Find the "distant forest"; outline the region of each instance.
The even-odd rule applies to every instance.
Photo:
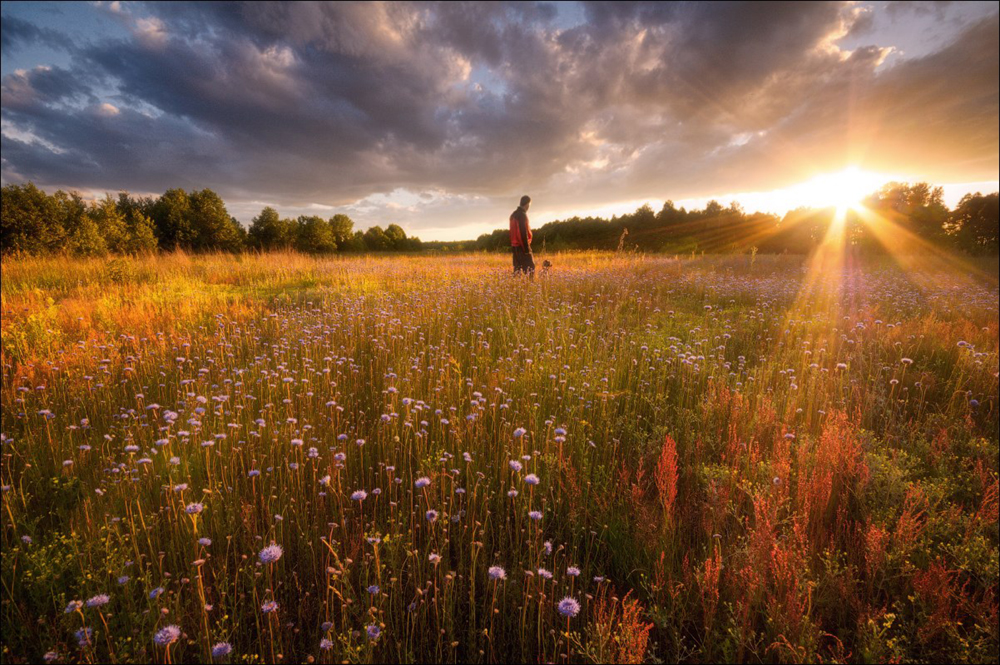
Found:
[[[373,226],[362,233],[348,216],[283,218],[272,208],[266,206],[247,228],[228,213],[221,196],[208,189],[193,192],[172,188],[159,197],[134,197],[125,192],[88,204],[79,194],[58,191],[50,195],[30,183],[2,187],[1,253],[37,255],[67,253],[75,255],[138,254],[156,251],[233,252],[293,249],[309,253],[509,251],[509,227],[506,219],[497,220],[497,230],[471,241],[427,242],[408,236],[399,225]],[[668,201],[659,212],[645,204],[633,213],[610,218],[580,217],[551,222],[533,230],[534,251],[587,250],[595,249],[681,254],[704,253],[809,253],[823,241],[837,212],[833,209],[796,209],[781,217],[765,213],[746,213],[738,203],[725,207],[713,200],[700,210],[687,210]],[[944,205],[942,189],[925,184],[890,183],[864,200],[864,212],[849,210],[843,222],[846,241],[860,252],[884,253],[887,240],[893,250],[919,251],[930,244],[972,254],[998,253],[998,194],[969,194],[951,211]]]

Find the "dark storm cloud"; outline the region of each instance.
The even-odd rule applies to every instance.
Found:
[[[57,32],[50,29],[40,28],[29,22],[13,16],[4,16],[0,28],[0,51],[5,56],[24,46],[42,43],[52,48],[64,48],[68,45],[66,38]]]
[[[4,181],[31,179],[42,185],[157,191],[174,186],[212,186],[229,199],[340,205],[398,188],[494,198],[527,188],[582,205],[643,196],[689,196],[783,186],[809,169],[833,165],[848,146],[863,145],[867,157],[886,155],[885,168],[894,171],[891,156],[980,179],[995,172],[997,151],[997,15],[974,26],[939,53],[882,67],[889,43],[843,52],[835,44],[840,37],[870,31],[870,13],[850,3],[612,3],[586,4],[579,26],[561,26],[552,4],[167,3],[143,6],[122,17],[130,29],[129,39],[92,39],[74,50],[74,69],[39,68],[10,75],[3,80],[3,142]],[[28,23],[4,17],[4,52],[40,38]]]

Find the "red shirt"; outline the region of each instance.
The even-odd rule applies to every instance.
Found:
[[[522,247],[526,249],[530,249],[532,238],[532,233],[530,227],[528,218],[524,209],[519,206],[511,215],[509,220],[510,224],[511,247]],[[526,242],[523,240],[526,236]]]

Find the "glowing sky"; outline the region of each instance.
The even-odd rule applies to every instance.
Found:
[[[161,194],[167,187],[213,188],[244,223],[269,204],[285,215],[349,213],[360,226],[395,223],[425,239],[462,239],[503,226],[521,193],[532,194],[534,224],[575,214],[628,212],[644,201],[701,207],[710,197],[773,213],[820,202],[830,175],[848,168],[875,179],[925,180],[944,185],[949,205],[967,191],[995,191],[998,177],[998,84],[1000,63],[998,3],[545,3],[319,3],[3,3],[2,8],[2,183],[32,181],[44,188]]]

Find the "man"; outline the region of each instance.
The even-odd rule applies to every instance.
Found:
[[[527,273],[533,280],[535,268],[531,248],[532,236],[527,213],[531,200],[529,196],[525,195],[520,198],[520,204],[510,217],[510,233],[513,256],[513,268],[515,274],[522,272]]]

